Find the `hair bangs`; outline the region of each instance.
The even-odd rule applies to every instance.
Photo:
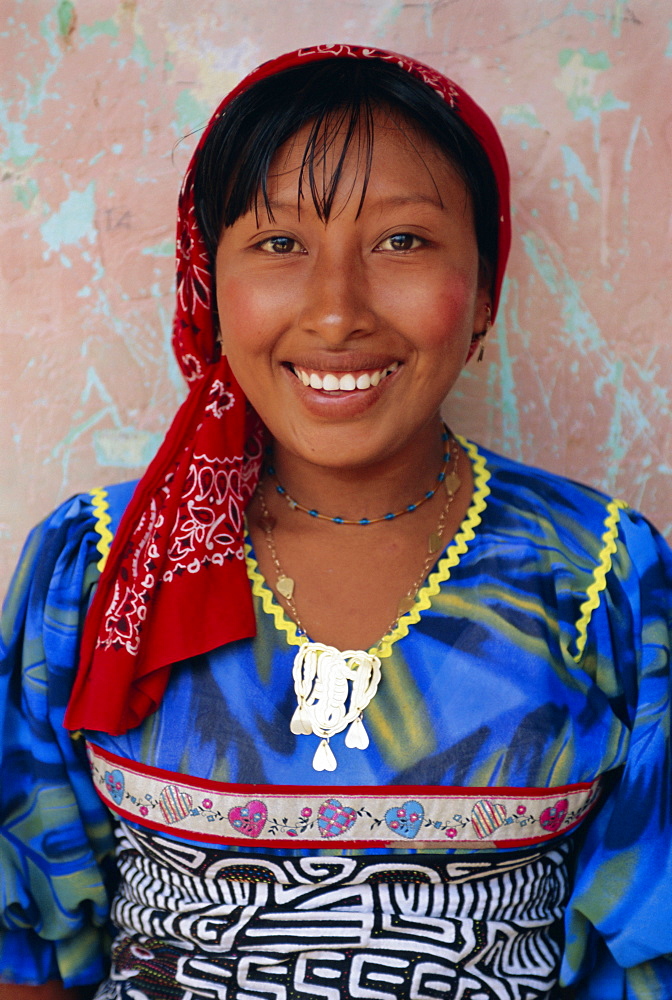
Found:
[[[278,170],[276,157],[284,145],[294,139],[299,131],[308,126],[297,183],[297,209],[300,213],[305,198],[310,198],[320,219],[326,222],[330,218],[349,154],[355,152],[357,169],[352,189],[347,194],[347,200],[352,195],[356,181],[361,180],[358,209],[359,214],[366,195],[373,157],[374,135],[374,107],[368,96],[355,95],[347,104],[341,95],[333,104],[301,109],[295,115],[290,108],[277,117],[265,116],[248,135],[221,189],[220,217],[223,225],[207,235],[208,249],[214,254],[223,228],[233,225],[241,215],[253,209],[258,216],[262,208],[273,221],[272,201],[269,192],[269,178],[273,169]],[[223,182],[226,177],[226,164],[220,160],[220,177]]]
[[[358,213],[367,193],[375,140],[375,113],[383,109],[402,131],[407,124],[419,130],[435,144],[464,181],[471,198],[479,254],[484,266],[494,275],[497,257],[498,193],[492,168],[478,139],[453,110],[431,88],[396,65],[380,60],[335,58],[289,69],[258,82],[235,97],[215,122],[200,152],[195,177],[195,208],[199,226],[213,263],[222,232],[249,211],[264,212],[273,220],[272,201],[268,188],[274,171],[278,169],[277,155],[284,145],[307,127],[297,185],[297,210],[310,197],[320,218],[327,222],[332,212],[348,156],[354,151],[358,168],[350,191],[345,193],[348,199],[359,189]],[[414,141],[409,129],[407,139]]]

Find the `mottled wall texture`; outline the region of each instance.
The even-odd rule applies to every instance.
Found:
[[[669,0],[418,0],[11,0],[0,0],[0,270],[2,343],[0,528],[3,585],[29,526],[72,492],[140,475],[184,393],[170,350],[174,207],[181,176],[197,133],[220,96],[252,67],[282,50],[319,42],[359,42],[408,52],[455,76],[488,109],[501,131],[513,167],[514,246],[501,314],[482,364],[470,363],[446,408],[454,428],[514,457],[593,483],[643,509],[669,537],[672,533],[670,426],[672,351],[669,320],[672,217],[672,7]]]

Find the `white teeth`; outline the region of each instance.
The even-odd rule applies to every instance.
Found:
[[[321,376],[315,371],[309,372],[296,366],[293,367],[294,372],[304,386],[328,392],[341,391],[350,392],[356,390],[366,390],[379,384],[383,378],[393,373],[399,367],[399,363],[395,361],[388,367],[371,373],[365,372],[355,377],[351,371],[341,375],[328,372]]]

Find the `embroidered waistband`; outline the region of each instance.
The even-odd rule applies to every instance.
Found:
[[[437,786],[299,786],[243,785],[214,782],[155,768],[122,758],[87,742],[87,750],[95,787],[106,805],[116,814],[148,828],[207,843],[282,848],[326,848],[329,844],[350,848],[454,848],[483,849],[522,847],[537,844],[573,830],[598,800],[600,780],[551,788],[457,788]]]

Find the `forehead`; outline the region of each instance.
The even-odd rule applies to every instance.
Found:
[[[418,124],[391,110],[378,108],[369,117],[361,116],[354,122],[336,114],[316,125],[309,121],[278,149],[272,159],[266,182],[266,191],[257,194],[257,211],[259,207],[259,194],[266,194],[271,207],[288,199],[300,207],[311,199],[319,215],[327,219],[337,206],[343,207],[354,198],[360,212],[364,204],[377,196],[400,200],[415,198],[434,202],[440,206],[459,197],[464,204],[471,204],[467,187],[452,161]]]

